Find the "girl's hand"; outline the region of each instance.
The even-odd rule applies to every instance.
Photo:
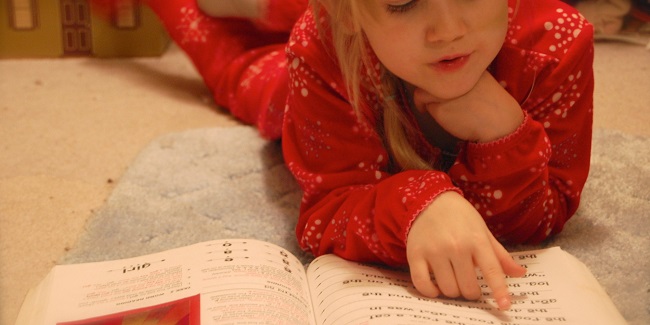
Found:
[[[523,120],[523,113],[518,103],[494,78],[489,72],[485,71],[475,86],[467,93],[459,97],[447,100],[443,100],[432,95],[421,89],[415,88],[413,96],[415,107],[422,112],[426,111],[436,120],[438,124],[450,134],[461,140],[481,142],[488,142],[493,141],[512,133],[520,126]]]
[[[515,262],[504,248],[492,235],[481,216],[468,201],[456,192],[446,192],[439,195],[414,221],[407,238],[407,257],[413,282],[419,292],[427,297],[436,297],[441,294],[451,298],[462,296],[467,299],[474,300],[481,297],[481,291],[477,279],[476,267],[480,269],[500,309],[505,310],[509,308],[511,303],[505,276],[519,277],[524,275],[526,270]],[[431,275],[435,276],[435,282],[431,279]]]

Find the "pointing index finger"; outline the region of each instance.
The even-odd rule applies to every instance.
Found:
[[[481,271],[487,284],[492,291],[493,296],[496,301],[497,305],[500,310],[508,310],[511,305],[511,300],[507,284],[505,279],[505,275],[501,266],[493,251],[490,250],[479,253],[477,256],[477,265]]]

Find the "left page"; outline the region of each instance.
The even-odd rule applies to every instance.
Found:
[[[121,323],[210,324],[218,323],[235,324],[266,324],[270,323],[313,324],[313,317],[309,303],[309,293],[303,266],[298,259],[279,246],[254,240],[234,239],[211,241],[140,257],[104,262],[56,266],[44,281],[42,286],[34,290],[28,297],[19,316],[19,324],[76,324]]]

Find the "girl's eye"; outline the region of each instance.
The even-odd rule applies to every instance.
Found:
[[[419,0],[411,0],[400,4],[388,4],[387,7],[387,11],[392,14],[393,13],[399,14],[400,13],[404,13],[410,10],[411,9],[417,4]]]

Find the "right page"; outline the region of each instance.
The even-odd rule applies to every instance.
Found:
[[[479,272],[477,276],[485,296],[477,301],[438,298],[430,299],[419,295],[411,282],[408,272],[351,262],[332,255],[321,256],[312,262],[307,271],[314,309],[318,324],[428,324],[437,322],[447,324],[566,324],[613,325],[626,323],[607,295],[588,269],[581,262],[559,248],[513,253],[512,257],[528,269],[525,277],[507,279],[513,299],[510,311],[499,311]]]

